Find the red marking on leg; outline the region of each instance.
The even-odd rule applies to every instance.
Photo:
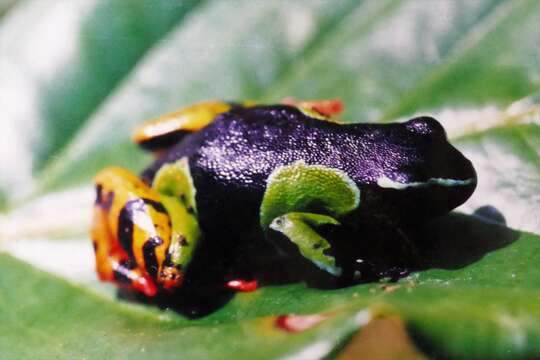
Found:
[[[316,101],[311,104],[313,110],[318,112],[323,115],[331,117],[331,116],[338,114],[342,112],[344,107],[342,102],[337,99],[332,100]]]
[[[325,320],[327,317],[323,315],[319,314],[315,314],[311,315],[281,315],[276,318],[275,322],[275,326],[285,331],[290,332],[301,332],[309,329],[321,322]]]
[[[184,274],[178,267],[174,266],[164,266],[160,274],[158,279],[163,287],[165,289],[171,291],[181,286],[183,282],[184,278]]]
[[[324,116],[331,117],[339,114],[344,111],[344,106],[342,101],[338,99],[318,100],[298,101],[292,98],[286,98],[282,100],[282,104],[303,107],[315,111]]]
[[[258,288],[258,284],[257,280],[248,281],[246,280],[237,279],[226,282],[226,287],[232,290],[238,291],[241,292],[250,292],[254,291]]]
[[[151,279],[147,276],[142,276],[138,277],[132,281],[132,287],[136,290],[143,293],[145,295],[149,297],[153,297],[157,294],[158,290],[156,286]]]

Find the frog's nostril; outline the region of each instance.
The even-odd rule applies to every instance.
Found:
[[[406,124],[407,130],[420,135],[429,135],[433,136],[446,138],[446,133],[442,125],[435,119],[427,116],[410,119]]]

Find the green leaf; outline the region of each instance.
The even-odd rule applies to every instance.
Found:
[[[133,169],[138,169],[149,160],[131,143],[129,130],[124,132],[110,131],[110,124],[114,123],[117,128],[131,129],[138,122],[179,108],[196,101],[217,98],[232,100],[256,98],[296,61],[300,61],[311,48],[316,47],[350,10],[358,5],[356,1],[290,3],[285,1],[260,2],[255,6],[247,1],[220,2],[216,1],[205,4],[185,24],[170,35],[166,41],[159,45],[140,63],[132,74],[88,122],[88,124],[65,149],[60,149],[60,155],[48,165],[40,176],[41,188],[56,188],[84,181],[106,163],[115,162]]]
[[[80,284],[76,286],[6,255],[0,255],[0,347],[3,358],[254,358],[316,358],[337,356],[357,330],[375,323],[376,319],[397,318],[403,323],[413,348],[423,355],[438,358],[540,358],[540,273],[536,270],[540,255],[540,65],[537,40],[540,36],[540,1],[514,0],[247,1],[100,0],[72,1],[8,0],[0,3],[0,99],[2,107],[0,153],[0,209],[0,248]],[[422,232],[418,269],[397,283],[371,283],[333,290],[311,288],[301,283],[264,286],[253,293],[240,293],[199,320],[149,305],[132,305],[111,295],[111,287],[97,287],[87,233],[91,209],[90,178],[102,167],[113,164],[139,171],[152,160],[130,142],[130,129],[139,122],[202,99],[277,101],[287,96],[298,98],[342,98],[347,108],[344,117],[352,121],[398,121],[419,113],[432,115],[442,121],[452,141],[476,166],[479,181],[476,193],[460,210],[475,216],[451,215],[431,223]],[[292,317],[289,329],[277,315],[312,314],[308,319]],[[377,348],[387,348],[390,336],[375,336]],[[73,236],[88,247],[73,246]],[[298,323],[312,325],[298,331]],[[494,223],[503,221],[514,230]],[[360,355],[367,345],[355,350]]]
[[[0,84],[3,113],[9,120],[4,130],[6,146],[16,149],[24,160],[23,165],[5,156],[1,157],[11,169],[12,173],[0,175],[0,190],[24,181],[26,186],[30,185],[29,173],[41,168],[48,162],[58,149],[64,146],[136,64],[149,48],[159,41],[195,7],[198,1],[190,0],[179,2],[171,0],[158,0],[149,2],[144,0],[124,1],[91,0],[74,2],[29,0],[13,8],[0,26],[0,66],[2,70]],[[12,169],[19,164],[23,169]]]
[[[91,358],[112,357],[128,354],[134,358],[146,358],[153,355],[165,358],[198,358],[202,357],[252,358],[254,353],[263,358],[285,357],[315,348],[317,356],[323,356],[347,341],[354,330],[367,324],[371,319],[391,315],[400,315],[418,345],[428,354],[447,357],[496,358],[536,357],[540,355],[540,309],[537,304],[540,293],[540,282],[536,265],[540,259],[540,237],[510,230],[501,226],[484,223],[471,217],[453,215],[430,224],[423,232],[429,244],[422,255],[430,262],[422,265],[432,269],[414,273],[396,284],[375,283],[335,290],[320,290],[297,284],[265,287],[253,293],[239,293],[230,301],[206,317],[190,320],[169,310],[161,311],[154,308],[130,305],[97,295],[31,268],[8,256],[0,255],[0,268],[9,269],[1,278],[0,339],[5,356],[15,358],[31,353],[36,357],[72,358],[81,355]],[[279,326],[277,314],[318,314],[324,319],[304,331],[290,332]]]

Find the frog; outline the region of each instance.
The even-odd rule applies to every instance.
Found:
[[[211,265],[223,272],[232,264],[250,264],[247,259],[257,254],[276,253],[294,261],[299,258],[310,267],[332,278],[358,276],[355,266],[365,261],[361,252],[374,246],[385,248],[411,243],[408,230],[449,212],[466,201],[476,189],[477,177],[473,164],[449,142],[443,126],[432,117],[422,116],[405,121],[386,124],[342,121],[343,104],[338,99],[299,101],[287,99],[277,104],[263,104],[252,102],[203,101],[140,124],[135,128],[133,139],[141,148],[154,154],[154,161],[138,175],[124,168],[109,165],[94,177],[96,192],[91,233],[99,278],[148,297],[177,290],[206,276]],[[254,288],[250,283],[233,279],[237,289]]]

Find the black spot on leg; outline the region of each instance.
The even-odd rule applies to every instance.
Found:
[[[132,247],[133,239],[133,231],[136,219],[142,217],[148,217],[146,206],[150,206],[159,212],[168,214],[162,204],[156,201],[148,199],[143,199],[139,198],[127,202],[125,206],[122,209],[119,215],[118,232],[118,239],[123,249],[127,252],[130,257],[133,257],[133,251]]]
[[[185,195],[186,194],[181,194],[180,197],[180,201],[184,204],[188,203],[187,202],[187,199]]]
[[[155,252],[156,247],[163,244],[163,240],[160,237],[156,236],[150,238],[144,243],[143,248],[143,255],[146,269],[150,276],[155,280],[157,275],[158,269],[158,265],[157,258]]]
[[[96,192],[95,204],[101,204],[102,200],[103,193],[102,195],[103,190],[102,185],[98,184],[95,188]]]
[[[103,189],[102,185],[98,184],[97,186],[96,184],[96,194],[95,205],[99,206],[103,209],[107,211],[111,208],[114,198],[114,192],[105,192]]]
[[[136,262],[132,259],[125,259],[127,260],[122,260],[120,263],[122,266],[130,270],[132,270],[136,268],[137,266]]]
[[[180,245],[184,247],[189,246],[189,244],[184,236],[180,235],[179,236],[178,241]]]
[[[134,216],[135,211],[144,211],[144,209],[141,209],[141,202],[143,207],[145,205],[139,199],[127,202],[120,212],[119,216],[118,225],[118,231],[117,236],[122,247],[126,251],[130,257],[133,257],[133,251],[132,246],[133,238],[134,222],[133,224]]]
[[[140,199],[147,205],[153,207],[156,211],[161,213],[168,214],[166,209],[165,208],[160,202],[153,200],[145,198]]]
[[[163,264],[165,267],[172,266],[174,265],[172,261],[171,254],[172,253],[168,252],[166,254],[165,260]]]

